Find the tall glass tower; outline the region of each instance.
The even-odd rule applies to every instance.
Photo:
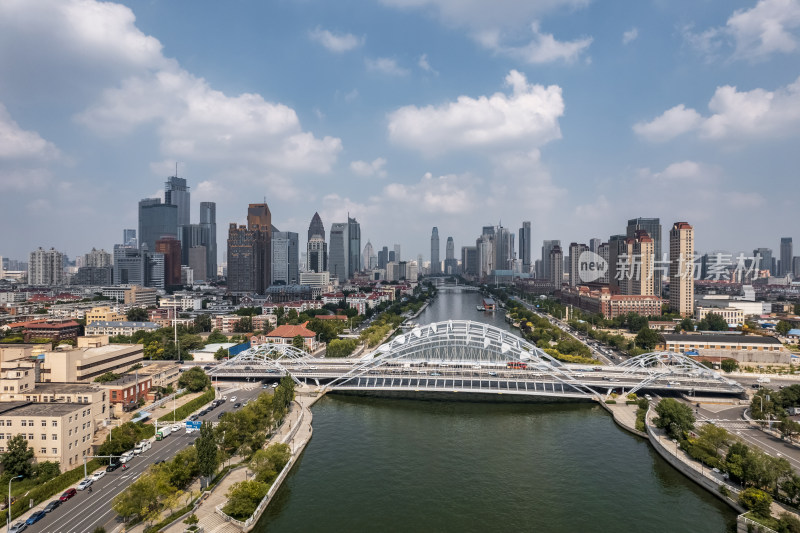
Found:
[[[432,227],[431,244],[431,262],[430,271],[433,275],[441,273],[440,252],[440,244],[439,240],[438,227]]]

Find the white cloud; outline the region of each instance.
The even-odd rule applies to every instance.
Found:
[[[350,169],[356,174],[363,177],[368,177],[375,176],[381,178],[386,177],[387,173],[385,169],[386,162],[387,162],[385,158],[380,157],[370,162],[358,160],[350,163]]]
[[[776,53],[792,53],[798,51],[798,29],[800,29],[800,3],[796,0],[759,0],[755,6],[749,9],[736,10],[728,19],[725,26],[710,28],[699,33],[694,33],[689,29],[683,30],[686,41],[709,59],[713,60],[719,50],[733,48],[731,58],[736,59],[743,59],[751,61],[761,61]]]
[[[642,179],[665,184],[686,181],[696,185],[700,183],[708,183],[715,182],[722,175],[722,170],[718,167],[704,164],[689,160],[669,164],[663,171],[657,172],[653,172],[648,168],[639,169],[637,175]]]
[[[49,160],[59,157],[60,152],[54,144],[42,138],[37,132],[22,129],[9,113],[4,105],[0,102],[0,161],[7,160],[23,160],[28,159]]]
[[[568,63],[574,62],[586,51],[593,41],[592,37],[587,37],[572,41],[558,41],[552,34],[540,32],[538,21],[530,25],[534,37],[528,44],[521,46],[502,45],[502,33],[495,29],[483,31],[477,35],[478,41],[485,47],[497,53],[509,56],[531,64],[540,64],[561,61]]]
[[[381,57],[381,58],[374,59],[368,58],[364,60],[368,71],[375,72],[391,76],[404,76],[409,74],[409,70],[398,65],[397,61],[392,58]]]
[[[418,61],[418,65],[422,70],[438,76],[439,72],[431,67],[426,54],[422,54]]]
[[[702,138],[714,140],[722,140],[734,138],[752,138],[759,139],[776,137],[798,129],[800,125],[800,77],[792,83],[774,91],[769,91],[759,88],[748,91],[738,91],[736,87],[730,86],[718,87],[710,101],[708,107],[712,114],[705,118],[696,111],[681,104],[668,110],[651,121],[636,123],[633,128],[636,133],[652,141],[665,141],[685,133],[694,131]]]
[[[698,112],[691,108],[687,109],[682,103],[666,111],[660,116],[649,122],[639,122],[633,126],[634,131],[639,135],[651,141],[665,141],[697,128],[702,119]]]
[[[331,52],[340,53],[350,51],[358,47],[363,45],[365,41],[364,37],[358,37],[350,33],[334,33],[318,26],[309,32],[309,37],[314,41],[322,45]]]
[[[345,101],[349,103],[354,101],[355,100],[359,97],[359,92],[358,90],[354,88],[353,90],[345,94],[344,97]]]
[[[512,90],[510,95],[501,93],[475,98],[460,96],[456,101],[437,106],[416,107],[412,105],[395,110],[388,115],[389,122],[388,127],[390,139],[394,142],[430,155],[451,150],[500,147],[507,151],[519,147],[535,148],[561,136],[558,120],[564,111],[564,104],[560,87],[554,85],[547,87],[528,83],[524,75],[513,69],[506,77],[506,83]]]
[[[477,188],[478,180],[467,174],[460,175],[452,174],[435,177],[428,171],[418,183],[409,185],[397,183],[390,184],[384,190],[384,197],[387,204],[399,203],[430,213],[440,213],[448,215],[461,215],[471,213],[480,203],[480,194]]]
[[[638,29],[635,27],[623,33],[622,42],[625,46],[638,38]]]

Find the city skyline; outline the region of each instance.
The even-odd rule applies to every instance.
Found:
[[[266,199],[278,228],[300,232],[315,210],[326,220],[343,220],[348,212],[356,216],[375,242],[400,243],[412,254],[425,251],[428,232],[434,225],[460,245],[473,239],[467,224],[478,209],[487,220],[532,221],[534,243],[557,238],[566,244],[613,232],[621,219],[646,216],[666,220],[689,220],[702,229],[695,248],[737,251],[780,246],[764,235],[781,236],[793,203],[780,191],[794,184],[800,99],[795,65],[799,48],[792,1],[752,0],[699,6],[689,2],[636,4],[624,10],[595,1],[508,2],[491,9],[477,2],[455,10],[444,0],[413,2],[386,0],[353,6],[312,2],[281,4],[243,3],[235,11],[222,4],[197,3],[188,14],[175,3],[123,4],[42,0],[0,5],[0,27],[6,43],[0,64],[0,129],[9,140],[0,156],[0,182],[6,187],[0,224],[16,229],[1,253],[22,260],[31,249],[57,247],[71,257],[118,243],[119,228],[136,228],[136,200],[163,196],[162,183],[176,173],[189,183],[194,201],[217,201],[217,241],[225,238],[226,223],[243,223],[241,205]],[[244,21],[269,21],[270,32]],[[730,232],[745,215],[752,222]],[[89,31],[93,27],[114,28],[102,34]],[[293,49],[289,57],[269,51]],[[250,68],[266,60],[266,69]]]

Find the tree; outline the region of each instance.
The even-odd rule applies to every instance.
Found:
[[[146,309],[138,307],[134,307],[129,310],[126,315],[127,320],[133,322],[143,322],[148,320],[148,313]]]
[[[269,487],[266,483],[255,481],[244,481],[232,485],[227,494],[228,501],[223,510],[226,514],[238,520],[245,520],[251,516],[260,502],[268,491]]]
[[[229,354],[228,350],[222,347],[220,347],[214,354],[215,361],[216,360],[221,360],[229,356]]]
[[[288,445],[280,443],[274,443],[266,449],[261,449],[256,452],[251,459],[250,463],[250,467],[254,472],[256,480],[266,483],[271,483],[288,462],[291,456],[291,452]]]
[[[783,336],[786,336],[792,328],[789,322],[784,320],[780,320],[774,329]]]
[[[729,328],[727,321],[720,315],[716,313],[708,313],[698,324],[698,329],[705,331],[727,331]]]
[[[721,363],[721,369],[725,372],[732,372],[736,370],[739,366],[737,361],[733,359],[724,359]]]
[[[197,450],[197,458],[200,475],[209,478],[215,474],[219,461],[217,446],[212,424],[206,420],[201,426],[199,436],[195,442],[195,447]]]
[[[239,333],[249,333],[253,331],[252,317],[248,316],[243,317],[236,322],[234,326],[234,332]]]
[[[770,518],[770,509],[772,501],[772,497],[764,491],[751,487],[742,491],[739,496],[739,500],[743,506],[752,512],[757,516],[763,518]]]
[[[25,477],[30,477],[32,473],[33,469],[31,462],[34,456],[34,451],[28,447],[28,441],[24,438],[22,434],[17,434],[7,442],[7,452],[3,454],[1,460],[4,472],[14,476],[21,475]]]
[[[201,314],[196,317],[194,322],[194,326],[195,332],[200,332],[211,331],[211,319],[210,315],[206,314]]]
[[[178,387],[187,389],[190,392],[198,392],[207,388],[211,383],[210,379],[201,367],[196,366],[182,373],[178,381]]]
[[[660,401],[656,408],[656,412],[659,416],[654,419],[655,426],[660,428],[665,429],[670,437],[676,439],[683,439],[683,434],[693,429],[695,420],[691,407],[676,400],[671,398],[665,398]]]
[[[680,329],[684,331],[694,331],[694,323],[691,318],[687,317],[683,319],[682,319],[680,323]]]
[[[292,344],[295,348],[302,349],[304,348],[305,343],[304,339],[301,335],[297,334],[292,340]]]
[[[116,380],[117,379],[119,379],[119,375],[112,372],[107,372],[97,377],[94,381],[98,383],[103,383]]]
[[[635,345],[647,351],[653,350],[658,343],[661,342],[661,336],[657,331],[650,329],[648,325],[644,325],[639,331],[635,339]]]
[[[358,341],[355,339],[332,339],[327,346],[326,357],[347,357],[355,350],[358,345]]]
[[[43,483],[52,479],[61,474],[60,469],[60,462],[44,461],[35,465],[35,476],[39,484]]]
[[[207,344],[224,343],[228,342],[228,338],[225,334],[221,333],[219,329],[214,329],[211,333],[206,340]]]

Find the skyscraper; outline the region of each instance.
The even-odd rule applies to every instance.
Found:
[[[608,246],[608,282],[611,287],[620,287],[620,281],[618,274],[618,265],[620,256],[627,253],[626,235],[617,234],[609,237]]]
[[[653,239],[654,269],[654,287],[655,295],[660,297],[662,293],[662,270],[658,268],[664,259],[662,248],[662,230],[659,218],[640,218],[642,217],[628,220],[628,222],[626,234],[627,238],[636,238],[636,230],[645,230],[649,236]]]
[[[178,210],[177,215],[177,226],[183,226],[190,224],[190,193],[186,183],[186,179],[170,176],[165,183],[165,204],[177,206]]]
[[[532,244],[531,235],[531,221],[523,221],[522,226],[519,230],[519,258],[522,262],[522,272],[529,273],[531,269],[531,248]]]
[[[112,256],[104,250],[97,250],[93,247],[92,251],[84,256],[84,266],[89,267],[107,267],[112,265]]]
[[[499,226],[495,229],[494,242],[495,262],[494,270],[513,270],[514,248],[514,234],[506,228]]]
[[[173,204],[162,204],[161,200],[156,198],[142,199],[139,203],[139,225],[138,234],[140,247],[147,246],[147,250],[151,252],[155,251],[155,244],[156,240],[166,237],[178,238],[178,207]]]
[[[180,241],[172,237],[167,237],[156,240],[154,251],[164,255],[164,284],[168,287],[173,287],[181,285],[181,246]]]
[[[249,204],[247,220],[247,226],[230,223],[229,228],[227,247],[227,264],[228,290],[233,293],[264,293],[271,282],[271,241],[272,233],[271,214],[267,204]]]
[[[679,313],[683,316],[689,316],[693,315],[694,299],[694,274],[693,270],[694,262],[694,238],[692,226],[685,222],[675,222],[670,232],[670,258],[669,267],[670,289],[669,297],[670,307],[673,311]]]
[[[136,229],[124,229],[123,232],[123,241],[122,241],[125,246],[138,246],[137,241],[137,236]]]
[[[348,232],[348,224],[344,223],[333,223],[330,232],[330,243],[328,268],[332,279],[338,279],[340,283],[348,280],[348,264],[349,256],[347,246],[349,241]]]
[[[389,252],[388,247],[384,246],[381,250],[378,251],[378,266],[377,264],[378,269],[385,269],[387,264],[389,260]]]
[[[393,247],[394,252],[396,261],[399,262],[401,261],[401,245],[399,244],[394,244]]]
[[[458,274],[458,261],[455,257],[454,252],[454,241],[452,237],[448,237],[446,243],[446,252],[445,265],[444,272],[449,275]]]
[[[207,240],[201,244],[205,246],[206,260],[206,277],[198,277],[195,272],[195,279],[212,280],[216,279],[218,255],[217,240],[216,213],[216,202],[200,202],[200,225],[203,229],[203,235]]]
[[[547,271],[549,274],[548,279],[555,289],[558,290],[561,288],[563,280],[563,255],[560,244],[554,244],[549,247],[548,266]]]
[[[753,256],[758,259],[756,261],[759,270],[769,270],[771,275],[775,275],[776,273],[773,269],[773,253],[772,249],[768,248],[758,248],[753,251]]]
[[[569,283],[572,288],[579,285],[584,282],[580,279],[579,270],[580,265],[579,263],[580,257],[583,252],[588,251],[588,245],[572,242],[569,247],[569,257],[570,261],[569,268]]]
[[[440,245],[438,231],[437,227],[432,227],[431,244],[431,263],[430,272],[432,275],[441,274],[440,251]]]
[[[38,249],[30,253],[28,265],[28,284],[36,286],[45,286],[60,285],[64,283],[64,254],[52,248],[48,251],[40,247]]]
[[[308,230],[308,240],[310,240],[315,236],[319,236],[324,242],[325,238],[325,230],[319,214],[315,212],[310,223]]]
[[[552,273],[550,269],[551,266],[550,255],[551,250],[556,246],[560,247],[560,240],[543,240],[542,251],[543,275],[544,279],[552,280]],[[562,257],[563,260],[563,254]]]
[[[309,271],[318,272],[323,272],[328,270],[328,249],[325,240],[325,230],[319,214],[315,212],[308,229],[307,256],[307,267]]]
[[[463,274],[471,276],[477,276],[478,272],[478,254],[477,247],[473,246],[465,246],[461,248],[462,263],[461,267]]]
[[[258,237],[256,262],[257,276],[257,293],[264,293],[269,286],[271,278],[271,242],[273,227],[271,221],[271,213],[266,203],[259,204],[249,204],[247,221],[249,229],[256,232]]]
[[[792,237],[781,238],[780,249],[780,260],[781,266],[780,275],[783,276],[792,272],[793,250],[793,246]]]
[[[114,246],[113,256],[114,254],[113,285],[134,285],[145,286],[145,277],[146,261],[141,250],[134,246],[118,245]]]
[[[282,285],[297,284],[299,281],[299,249],[298,245],[299,235],[294,232],[273,232],[271,240],[271,285]]]
[[[348,262],[347,279],[352,279],[356,273],[362,270],[361,263],[361,232],[360,225],[355,218],[350,218],[348,214],[348,251],[349,257]]]
[[[602,244],[602,240],[599,238],[592,238],[589,242],[589,251],[600,254],[599,253],[599,248]]]
[[[365,269],[369,269],[370,265],[370,259],[374,254],[374,250],[372,245],[369,239],[364,247],[362,255],[362,264]]]

